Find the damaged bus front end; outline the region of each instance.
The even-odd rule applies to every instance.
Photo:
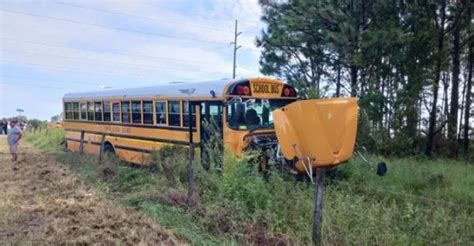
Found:
[[[358,113],[357,98],[335,98],[333,99],[318,99],[297,101],[275,110],[274,112],[275,130],[282,156],[287,163],[289,163],[291,169],[299,173],[306,173],[310,176],[316,168],[329,168],[340,164],[350,159],[353,153],[356,139]]]

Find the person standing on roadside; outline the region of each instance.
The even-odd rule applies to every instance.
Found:
[[[0,121],[0,135],[2,135],[3,134],[4,126],[5,123],[3,119],[1,120]]]
[[[8,134],[7,140],[10,147],[10,152],[12,156],[12,161],[15,162],[18,160],[19,144],[19,142],[23,134],[18,123],[18,119],[12,119],[10,122],[10,130]],[[16,170],[16,167],[14,167],[14,170]]]
[[[3,121],[3,130],[5,135],[9,134],[8,133],[8,122],[5,118]]]

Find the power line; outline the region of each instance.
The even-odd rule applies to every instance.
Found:
[[[73,90],[70,88],[58,87],[46,86],[40,85],[24,84],[19,84],[15,83],[5,82],[2,81],[0,84],[6,84],[16,86],[30,87],[47,88],[52,89],[69,90]]]
[[[64,70],[70,70],[80,72],[85,72],[77,69],[78,68],[73,68],[61,66],[53,65],[46,65],[42,64],[32,63],[17,61],[5,60],[1,60],[4,62],[10,63],[27,66],[38,67],[42,67],[55,69]],[[90,73],[105,74],[117,76],[117,73],[111,72],[101,72],[97,71],[93,70],[95,71],[87,71],[87,73]],[[149,75],[142,74],[136,73],[128,73],[131,75],[135,74],[143,77],[147,77],[153,79],[155,79]]]
[[[126,65],[133,66],[142,66],[151,68],[156,69],[176,71],[184,71],[188,72],[190,71],[199,72],[203,73],[203,72],[190,69],[180,69],[175,67],[171,68],[172,67],[163,66],[148,64],[143,64],[128,62],[121,62],[109,60],[104,60],[87,58],[83,57],[73,56],[68,56],[53,54],[47,54],[36,52],[21,50],[20,52],[38,55],[47,56],[52,56],[64,58],[69,59],[76,59],[95,62],[114,64]],[[83,49],[79,48],[65,46],[51,45],[29,41],[24,41],[10,38],[6,38],[6,39],[18,41],[27,43],[31,43],[36,45],[40,45],[58,48],[65,48],[79,50],[84,50],[88,51],[87,49]],[[112,52],[101,52],[103,53],[126,56],[126,53]],[[211,63],[209,64],[222,65],[222,63]],[[198,64],[197,62],[192,62],[188,61],[189,63]],[[236,66],[234,62],[234,76],[235,74],[235,68]],[[95,52],[94,50],[90,52]],[[157,58],[156,56],[152,58]],[[179,58],[175,60],[180,60]],[[246,70],[251,70],[250,68]],[[150,58],[153,56],[149,56]],[[148,56],[143,56],[146,57]]]
[[[200,64],[204,63],[221,65],[223,63],[214,62],[205,60],[201,61],[195,60],[190,60],[174,58],[157,56],[153,56],[141,54],[135,54],[118,52],[106,51],[99,51],[91,49],[79,48],[56,43],[45,43],[15,39],[17,38],[1,37],[4,39],[17,42],[27,43],[31,44],[44,46],[48,47],[61,48],[71,49],[91,52],[103,54],[103,53],[107,54],[111,54],[127,56],[131,56],[149,59],[149,58],[158,59],[170,60],[189,63]]]
[[[57,21],[61,21],[76,24],[90,26],[107,29],[110,29],[118,31],[134,33],[151,36],[155,36],[159,37],[180,40],[185,40],[189,42],[193,42],[212,43],[220,45],[226,45],[226,43],[216,41],[196,39],[194,38],[188,38],[162,34],[153,32],[149,32],[143,31],[124,28],[105,25],[95,23],[91,23],[74,20],[42,15],[39,14],[27,13],[19,11],[1,8],[0,11],[2,11],[16,14],[21,15],[31,16],[49,19]],[[242,47],[242,48],[257,52],[260,52],[254,48],[246,47]]]
[[[147,67],[155,69],[167,70],[176,71],[191,71],[191,69],[180,69],[168,67],[146,64],[140,64],[134,63],[122,62],[107,60],[103,60],[87,58],[83,57],[73,56],[68,56],[53,54],[45,54],[36,52],[28,51],[21,50],[20,52],[37,55],[46,56],[51,56],[69,59],[73,59],[82,60],[86,61],[103,63],[116,64],[131,66],[135,66],[140,67],[140,66]]]
[[[19,11],[7,9],[1,9],[1,11],[22,15],[38,17],[43,18],[59,21],[67,22],[82,25],[92,26],[106,29],[110,29],[120,31],[126,32],[137,33],[145,35],[154,36],[165,38],[181,40],[185,40],[194,42],[213,43],[221,45],[224,45],[225,43],[214,41],[197,39],[191,38],[179,37],[171,35],[167,35],[153,32],[149,32],[143,31],[124,28],[105,25],[95,23],[91,23],[74,20],[42,15],[39,14],[27,13]]]
[[[106,63],[115,64],[129,66],[135,66],[137,67],[144,66],[155,69],[161,70],[178,71],[198,73],[206,73],[203,71],[199,71],[195,69],[189,68],[191,69],[181,69],[154,65],[144,64],[139,64],[123,62],[119,62],[108,60],[103,60],[87,58],[75,56],[68,56],[53,54],[45,54],[36,52],[28,51],[21,50],[20,52],[36,55],[46,56],[50,56],[68,59],[82,60],[91,62]],[[66,70],[74,70],[79,71],[75,68],[68,67],[53,65],[49,65],[30,63],[24,63],[17,61],[12,61],[2,60],[6,62],[25,64],[28,66],[38,66],[50,68],[54,68]],[[144,74],[142,73],[130,72],[129,75],[136,75],[150,78],[154,78],[153,75]],[[112,72],[102,72],[94,71],[91,73],[97,73],[110,74],[117,75]]]
[[[130,17],[143,19],[153,21],[171,23],[182,24],[188,26],[192,26],[194,27],[207,29],[219,31],[229,31],[229,29],[224,27],[207,26],[203,25],[199,25],[181,22],[172,21],[159,19],[154,17],[149,17],[132,14],[122,12],[114,11],[107,10],[98,8],[81,5],[74,3],[68,3],[64,2],[56,1],[56,3],[60,4],[74,7],[79,8],[92,10],[106,13],[111,14],[120,15]]]
[[[62,80],[63,81],[58,80],[46,79],[48,80],[43,79],[29,78],[15,76],[13,77],[6,76],[2,76],[1,79],[6,79],[10,81],[15,80],[13,81],[27,82],[36,81],[40,81],[50,83],[72,84],[77,84],[90,85],[99,86],[106,85],[114,81],[105,81],[102,83],[95,83],[79,81],[75,81],[67,80],[68,81]],[[154,82],[146,81],[147,84],[143,85],[143,87],[150,86],[154,84],[156,85],[156,82]]]
[[[3,79],[4,79],[20,81],[20,82],[23,81],[29,82],[34,81],[40,81],[50,83],[72,84],[74,84],[91,85],[100,86],[108,83],[103,82],[105,83],[92,83],[88,82],[72,81],[61,81],[48,79],[48,80],[32,78],[18,77],[17,76],[13,77],[5,76],[0,77]]]

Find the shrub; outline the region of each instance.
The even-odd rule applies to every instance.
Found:
[[[187,182],[189,155],[189,149],[181,146],[175,145],[167,145],[152,153],[152,162],[150,168],[159,172],[170,181],[175,182],[175,181],[182,182]]]
[[[204,169],[208,170],[212,169],[220,171],[222,169],[224,148],[222,136],[215,120],[211,117],[210,121],[205,120],[202,124],[203,124],[203,134],[205,134],[207,139],[204,143],[203,148],[203,155],[202,165]]]

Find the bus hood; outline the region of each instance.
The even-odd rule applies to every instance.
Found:
[[[301,172],[305,172],[305,166],[311,165],[312,169],[319,167],[328,167],[337,165],[351,158],[355,143],[357,128],[358,111],[356,98],[337,98],[333,99],[318,99],[297,101],[273,111],[275,129],[278,141],[281,147],[281,152],[287,160],[299,159],[294,168]]]

